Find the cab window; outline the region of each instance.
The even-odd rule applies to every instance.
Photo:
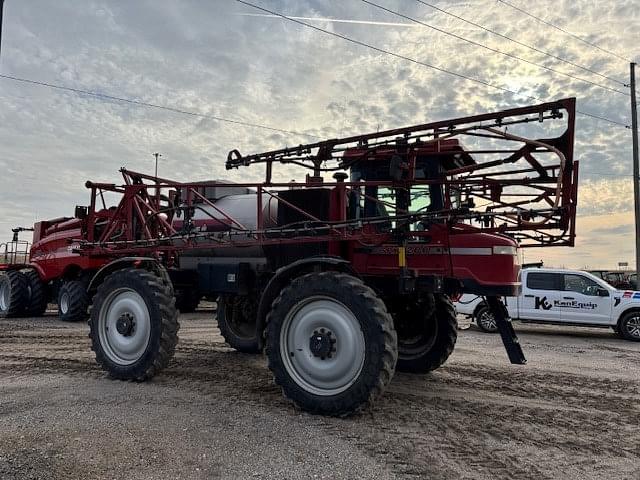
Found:
[[[560,275],[555,273],[530,272],[527,276],[527,288],[537,290],[560,290]]]
[[[571,274],[564,274],[564,291],[569,291],[579,293],[590,296],[598,296],[598,291],[602,287],[592,280],[581,275]]]

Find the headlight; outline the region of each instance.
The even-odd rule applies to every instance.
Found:
[[[493,249],[493,254],[500,255],[510,255],[518,257],[517,256],[517,247],[511,246],[494,246]]]

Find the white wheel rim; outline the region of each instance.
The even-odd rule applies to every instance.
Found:
[[[149,342],[151,331],[151,322],[149,310],[143,298],[134,290],[127,288],[122,288],[114,291],[106,298],[99,312],[98,327],[100,342],[106,355],[111,361],[120,365],[130,365],[140,359],[146,350]],[[130,328],[125,333],[118,323],[124,319],[129,319]]]
[[[332,298],[323,296],[314,296],[300,302],[289,311],[281,329],[280,342],[280,353],[286,371],[296,384],[312,394],[324,396],[336,395],[348,389],[358,378],[363,368],[366,352],[364,335],[358,321],[353,312],[340,302]],[[316,338],[322,336],[331,340],[332,349],[329,355],[322,357],[311,348],[312,337]]]
[[[4,279],[0,283],[0,311],[5,311],[9,309],[11,292],[10,284]]]
[[[59,307],[60,311],[62,314],[66,314],[68,312],[69,308],[69,294],[65,292],[61,295],[60,300]]]

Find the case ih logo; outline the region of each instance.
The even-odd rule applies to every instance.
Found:
[[[552,305],[547,302],[547,298],[546,296],[544,297],[535,297],[535,309],[551,310],[552,306]]]
[[[448,253],[448,249],[441,247],[419,246],[412,246],[410,245],[406,247],[406,255],[440,255]],[[383,255],[398,255],[398,247],[394,246],[385,246],[383,247],[377,247],[372,249],[371,252],[372,254]]]

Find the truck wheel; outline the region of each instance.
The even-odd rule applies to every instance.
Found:
[[[23,315],[28,299],[28,291],[27,280],[23,273],[10,270],[0,276],[0,318],[19,317]]]
[[[63,321],[70,322],[77,322],[86,320],[90,301],[85,285],[82,281],[75,280],[64,281],[59,290],[58,297],[59,318]]]
[[[373,403],[384,390],[393,376],[397,359],[397,339],[392,319],[384,304],[371,289],[360,280],[349,275],[335,272],[309,273],[295,279],[280,293],[267,317],[267,357],[276,383],[282,387],[284,395],[302,409],[317,414],[344,416],[354,413]]]
[[[24,273],[27,283],[29,297],[25,313],[29,317],[37,317],[42,316],[45,312],[48,304],[47,289],[36,270],[29,270]]]
[[[114,272],[100,285],[94,298],[89,324],[92,349],[95,353],[97,363],[115,379],[142,381],[150,378],[167,366],[174,353],[178,340],[177,334],[179,327],[175,302],[170,286],[166,284],[162,278],[146,270],[128,268]]]
[[[193,289],[184,289],[176,291],[176,308],[182,313],[191,313],[195,312],[199,304],[201,299],[201,295],[197,290]]]
[[[245,353],[260,353],[258,338],[256,321],[257,309],[254,301],[245,296],[222,296],[218,299],[216,312],[218,327],[222,336],[229,345],[236,350]]]
[[[444,364],[453,351],[457,340],[457,322],[455,309],[449,298],[443,295],[434,295],[435,308],[424,309],[421,304],[416,304],[416,308],[410,309],[411,318],[396,318],[397,323],[403,327],[399,332],[398,351],[399,349],[397,371],[413,373],[427,373],[436,369]]]
[[[634,341],[640,341],[640,312],[633,311],[626,314],[620,319],[619,324],[619,333],[624,339]]]
[[[492,312],[486,304],[484,304],[476,310],[474,317],[477,326],[483,331],[487,333],[497,333],[498,329],[497,324]]]

